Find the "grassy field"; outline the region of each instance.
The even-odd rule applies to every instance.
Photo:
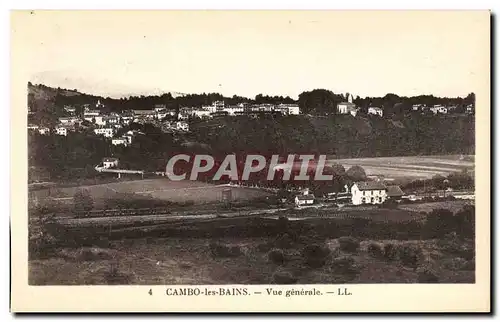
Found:
[[[268,256],[269,249],[261,248],[270,240],[263,238],[224,238],[225,245],[235,246],[239,251],[237,255],[229,257],[217,256],[211,252],[211,239],[167,238],[127,240],[112,242],[109,248],[95,248],[62,249],[54,256],[48,259],[30,260],[29,265],[29,285],[130,284],[260,284],[280,284],[276,274],[286,274],[299,284],[334,283],[417,283],[418,270],[401,265],[400,261],[375,258],[368,250],[369,240],[362,241],[359,251],[347,252],[340,250],[338,239],[327,240],[325,244],[330,251],[325,264],[317,268],[312,268],[306,265],[301,254],[303,249],[300,245],[282,250],[287,258],[283,263],[277,263]],[[440,283],[474,283],[474,265],[455,265],[463,260],[447,253],[446,249],[434,240],[422,241],[395,241],[383,240],[377,242],[382,245],[389,243],[401,245],[416,244],[422,249],[424,257],[419,261],[419,266],[431,267],[435,271]],[[348,270],[340,269],[342,260],[347,256],[351,262]]]
[[[364,168],[368,176],[381,176],[387,179],[421,179],[430,178],[437,174],[445,176],[454,172],[459,172],[465,169],[470,170],[474,170],[474,159],[470,156],[457,156],[446,155],[444,156],[420,156],[398,157],[363,158],[355,159],[329,159],[330,162],[342,164],[347,169],[354,165],[358,165]]]
[[[474,201],[464,200],[456,200],[452,201],[432,202],[425,203],[403,204],[398,206],[398,208],[409,211],[416,212],[430,212],[435,209],[446,209],[451,211],[455,213],[462,209],[465,205],[474,205]]]
[[[195,181],[171,181],[162,177],[161,179],[153,179],[126,181],[87,186],[43,189],[34,191],[30,191],[30,199],[38,198],[41,201],[48,198],[53,198],[60,201],[66,201],[71,202],[75,192],[81,189],[85,189],[89,191],[92,197],[97,204],[103,200],[113,198],[130,197],[132,193],[135,198],[151,198],[173,202],[183,202],[206,203],[222,200],[222,192],[226,187]],[[269,194],[263,190],[241,187],[231,187],[233,200],[246,200],[266,196]]]

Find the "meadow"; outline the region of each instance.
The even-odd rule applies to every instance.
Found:
[[[360,158],[346,159],[339,159],[329,158],[329,162],[341,164],[347,169],[355,165],[362,166],[368,176],[378,176],[393,180],[404,179],[424,179],[431,178],[435,175],[441,175],[446,176],[451,173],[456,172],[460,172],[466,169],[470,171],[474,169],[474,161],[471,156],[449,155],[441,156],[415,156],[393,157]]]

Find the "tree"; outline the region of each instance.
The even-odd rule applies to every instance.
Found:
[[[74,204],[74,208],[76,212],[87,212],[93,209],[93,200],[88,190],[84,189],[80,189],[75,192],[73,199]]]
[[[351,180],[356,181],[364,181],[368,178],[367,177],[365,170],[360,166],[356,165],[354,166],[353,166],[347,170],[346,174]]]

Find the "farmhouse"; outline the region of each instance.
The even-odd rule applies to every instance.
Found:
[[[377,107],[369,107],[368,110],[368,114],[377,115],[381,117],[383,116],[383,110],[381,108]]]
[[[117,167],[118,165],[118,160],[117,158],[113,158],[107,157],[109,158],[103,158],[102,163],[103,161],[103,167],[106,168],[110,168]]]
[[[357,182],[352,185],[351,190],[352,200],[352,204],[356,205],[367,204],[381,204],[386,200],[387,196],[387,187],[383,183],[374,181],[370,181],[366,182]]]
[[[295,203],[297,207],[299,207],[305,205],[310,205],[314,204],[315,198],[316,197],[312,194],[309,194],[305,195],[297,195],[295,198]]]

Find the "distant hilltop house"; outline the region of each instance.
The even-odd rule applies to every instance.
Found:
[[[118,166],[119,160],[116,158],[110,157],[106,157],[102,159],[102,163],[104,168],[108,169],[110,168],[114,168]]]
[[[377,115],[381,117],[383,116],[383,109],[379,107],[369,107],[367,112],[368,114]]]
[[[354,116],[356,116],[358,109],[354,103],[353,102],[353,98],[352,94],[348,96],[348,101],[346,102],[342,102],[337,104],[337,110],[338,114],[350,114]]]
[[[447,114],[448,112],[448,108],[442,105],[435,105],[428,110],[432,111],[435,114],[439,114],[437,113],[443,114]]]
[[[466,113],[469,114],[473,114],[475,110],[475,107],[471,104],[469,104],[466,108]]]
[[[314,194],[310,194],[308,189],[305,189],[302,193],[302,194],[296,196],[295,199],[295,204],[298,208],[299,207],[306,205],[310,205],[314,204],[315,200],[315,198]]]
[[[76,107],[69,105],[65,105],[63,108],[67,113],[74,114],[76,113]]]

